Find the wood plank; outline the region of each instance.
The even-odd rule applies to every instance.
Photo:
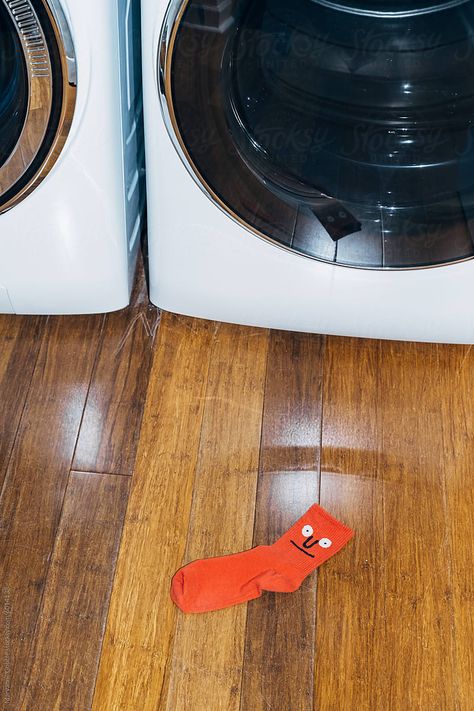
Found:
[[[445,394],[439,405],[443,416],[443,442],[447,508],[446,535],[450,542],[452,561],[452,570],[446,569],[447,580],[450,572],[453,580],[454,633],[454,647],[457,675],[457,709],[474,709],[474,575],[472,533],[474,529],[474,414],[471,395],[474,391],[474,347],[438,346],[441,386]]]
[[[98,711],[105,709],[156,709],[159,704],[177,612],[169,597],[170,578],[180,565],[185,549],[195,471],[197,460],[212,340],[216,325],[165,313],[162,319],[150,380],[135,470],[117,567],[93,706]]]
[[[3,483],[21,415],[31,383],[31,379],[41,342],[41,337],[46,320],[42,317],[22,317],[1,314],[0,319],[0,492]]]
[[[259,451],[268,342],[268,331],[221,325],[216,336],[210,368],[188,540],[184,562],[249,549],[252,544]],[[213,614],[189,615],[179,614],[174,645],[167,703],[159,706],[170,710],[186,708],[197,710],[238,711],[240,702],[246,616],[246,605],[239,605]]]
[[[347,709],[376,709],[374,695],[378,680],[377,669],[373,669],[374,627],[380,602],[378,582],[380,562],[379,554],[382,513],[379,503],[377,484],[379,466],[378,443],[379,429],[378,373],[380,369],[380,351],[378,342],[328,338],[324,358],[324,411],[321,462],[321,504],[354,529],[357,535],[344,550],[319,570],[316,640],[315,707],[335,711],[343,698]]]
[[[384,534],[384,586],[386,643],[381,662],[384,683],[380,686],[379,705],[390,697],[393,709],[424,708],[455,709],[455,662],[453,652],[452,564],[452,552],[446,534],[447,516],[444,467],[443,426],[440,404],[445,394],[442,384],[442,371],[435,346],[418,344],[382,343],[381,348],[380,397],[383,402],[382,423]]]
[[[0,677],[1,699],[8,699],[13,707],[19,708],[28,671],[31,647],[50,559],[61,511],[66,484],[98,345],[103,317],[61,317],[49,319],[44,334],[27,401],[10,461],[0,502],[0,575],[4,597],[11,601],[11,615],[7,622],[9,645],[0,659]]]
[[[303,513],[319,499],[319,466],[322,396],[322,337],[272,331],[268,361],[254,537],[253,545],[269,545],[282,536]],[[241,709],[296,709],[303,711],[313,710],[313,687],[316,601],[316,573],[303,583],[299,590],[290,595],[268,593],[248,605]]]
[[[28,683],[26,696],[22,708],[82,710],[91,708],[102,640],[130,482],[129,477],[72,472],[67,486],[62,514],[48,576],[37,630],[32,669]]]
[[[130,308],[107,314],[102,341],[86,405],[73,464],[75,470],[132,475],[134,466],[153,352],[153,347],[159,323],[159,311],[149,303],[142,260],[140,258]]]
[[[318,587],[316,697],[321,708],[338,710],[342,697],[349,708],[389,708],[395,711],[411,708],[455,709],[455,665],[453,655],[452,605],[449,570],[452,552],[446,541],[446,507],[444,483],[442,434],[443,426],[439,404],[442,400],[441,373],[435,349],[430,345],[347,341],[330,338],[325,368],[325,411],[323,433],[321,504],[356,529],[356,541],[321,569]]]

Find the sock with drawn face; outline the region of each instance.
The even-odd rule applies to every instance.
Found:
[[[241,553],[195,561],[180,569],[172,579],[171,596],[176,605],[182,610],[189,613],[206,612],[225,608],[260,597],[263,591],[282,592],[292,592],[298,589],[303,581],[310,573],[335,554],[353,537],[353,531],[333,517],[318,505],[314,505],[279,539],[271,546],[260,546]]]

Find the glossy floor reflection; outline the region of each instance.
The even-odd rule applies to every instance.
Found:
[[[0,708],[139,709],[351,711],[468,710],[474,706],[474,580],[471,536],[474,520],[474,414],[474,353],[470,347],[416,345],[264,331],[164,314],[156,340],[157,315],[140,296],[131,310],[108,316],[49,320],[0,317],[0,472],[3,484],[0,506],[0,537],[3,605]],[[356,530],[356,539],[292,594],[268,594],[248,604],[208,615],[183,616],[168,598],[171,576],[181,564],[195,558],[228,553],[274,541],[316,500]]]
[[[474,487],[470,473],[474,427],[470,394],[474,386],[474,357],[470,348],[388,343],[254,330],[165,315],[149,388],[137,465],[122,542],[95,698],[95,708],[134,708],[139,702],[147,709],[254,709],[371,709],[469,709],[473,701],[472,601],[474,590],[470,533],[473,522]],[[180,565],[198,557],[225,554],[275,540],[316,500],[356,530],[356,540],[291,595],[265,595],[258,601],[210,615],[184,616],[169,603],[169,578]]]

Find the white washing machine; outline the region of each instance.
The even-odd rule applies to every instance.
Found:
[[[435,1],[337,0],[142,0],[143,56],[151,299],[166,310],[203,318],[300,331],[395,339],[474,343],[474,245],[474,2],[468,0]]]
[[[144,198],[140,45],[140,10],[138,0],[0,0],[0,312],[30,314],[102,313],[127,306],[140,236]]]

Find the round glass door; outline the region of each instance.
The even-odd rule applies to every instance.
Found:
[[[60,152],[68,133],[75,102],[75,60],[71,38],[58,0],[0,0],[0,213],[10,209],[33,190],[50,171]]]
[[[317,259],[341,265],[375,269],[405,269],[444,265],[474,257],[474,0],[454,0],[450,2],[353,0],[190,0],[171,3],[163,32],[159,60],[160,88],[171,137],[196,180],[217,205],[252,233],[292,251]]]

